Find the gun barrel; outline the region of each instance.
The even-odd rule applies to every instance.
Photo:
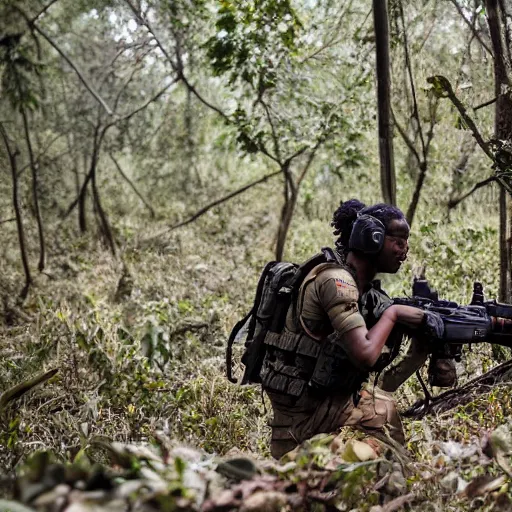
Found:
[[[512,305],[500,303],[495,301],[490,301],[485,303],[485,306],[488,314],[492,317],[507,319],[512,320]]]

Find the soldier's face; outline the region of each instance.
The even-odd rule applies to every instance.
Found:
[[[410,228],[406,221],[395,219],[389,223],[387,228],[383,247],[377,256],[377,271],[385,273],[397,273],[407,256],[409,247],[408,242]]]

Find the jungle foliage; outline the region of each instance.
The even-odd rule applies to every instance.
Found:
[[[0,385],[4,391],[51,370],[42,386],[0,405],[0,451],[6,494],[12,489],[11,477],[33,451],[51,449],[54,454],[33,461],[41,476],[53,464],[81,468],[85,480],[96,471],[93,463],[109,461],[108,441],[159,443],[158,474],[166,480],[175,507],[197,506],[183,489],[183,476],[199,459],[211,470],[214,464],[205,453],[227,454],[233,447],[260,458],[268,456],[268,419],[257,388],[231,386],[223,377],[226,334],[250,306],[260,269],[274,257],[301,262],[332,241],[329,219],[340,201],[355,197],[371,204],[383,198],[379,153],[376,48],[380,40],[370,1],[296,0],[45,0],[4,0],[0,6],[0,252]],[[442,297],[468,303],[474,281],[483,282],[487,296],[510,299],[511,31],[510,3],[500,0],[388,0],[391,118],[396,201],[412,223],[411,254],[400,275],[384,277],[384,286],[391,296],[409,294],[412,277],[422,266]],[[442,417],[406,422],[415,465],[401,491],[391,490],[387,505],[400,494],[410,497],[391,505],[425,508],[425,499],[441,510],[493,510],[510,503],[507,447],[499,460],[479,448],[496,428],[508,432],[510,393],[505,385]],[[333,448],[331,438],[307,445],[292,466],[259,468],[279,481],[266,488],[274,507],[294,507],[282,496],[284,481],[299,487],[327,470],[331,487],[308,484],[316,505],[395,511],[379,500],[375,483],[384,478],[376,464],[343,459],[346,438]],[[458,370],[461,384],[511,356],[481,345],[467,352]],[[186,464],[161,440],[168,438],[205,450]],[[139,462],[128,456],[121,479],[140,479],[151,457],[145,452]],[[402,409],[412,404],[422,392],[413,378],[396,396]],[[228,506],[243,507],[231,490]],[[364,505],[353,499],[359,492],[370,498]],[[466,492],[458,489],[485,476]]]

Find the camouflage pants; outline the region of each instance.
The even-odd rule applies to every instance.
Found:
[[[412,375],[423,366],[432,349],[430,344],[416,338],[412,338],[408,347],[404,354],[398,356],[396,360],[380,374],[378,382],[379,387],[388,392],[394,392]]]
[[[369,432],[378,431],[386,433],[400,444],[405,444],[405,438],[402,423],[391,395],[377,388],[366,386],[356,396],[343,394],[330,394],[321,398],[313,396],[307,392],[296,404],[290,406],[285,397],[268,393],[273,408],[274,416],[272,427],[271,453],[274,458],[279,458],[305,440],[317,434],[333,432],[343,426],[349,426]]]

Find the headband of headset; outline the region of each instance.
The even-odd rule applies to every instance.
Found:
[[[369,214],[359,212],[357,217],[353,225],[349,241],[349,250],[357,250],[367,254],[377,254],[383,247],[385,235],[385,225],[378,219]]]

